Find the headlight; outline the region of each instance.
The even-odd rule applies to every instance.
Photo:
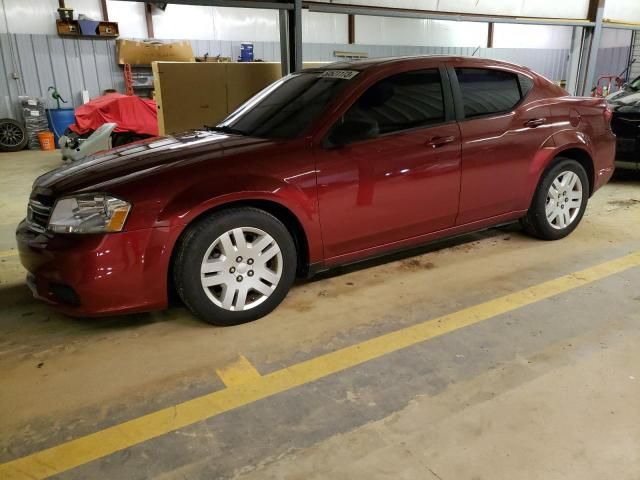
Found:
[[[130,203],[114,197],[102,194],[82,194],[77,196],[59,198],[56,202],[48,224],[49,230],[59,233],[97,233],[118,232],[122,230],[131,207]]]

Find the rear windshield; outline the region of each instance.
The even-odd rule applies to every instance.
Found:
[[[329,70],[325,71],[303,72],[289,75],[272,84],[257,94],[240,107],[217,126],[241,134],[264,138],[287,139],[298,137],[318,119],[330,103],[359,72],[353,71]]]

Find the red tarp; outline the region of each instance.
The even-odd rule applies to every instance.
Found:
[[[105,123],[116,123],[115,132],[132,132],[154,136],[158,136],[157,110],[155,101],[134,96],[130,96],[117,93],[111,93],[94,99],[76,109],[75,114],[76,123],[68,127],[73,131],[81,135],[96,129]]]

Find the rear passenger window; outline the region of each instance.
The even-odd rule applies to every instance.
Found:
[[[498,70],[471,68],[457,68],[456,72],[464,106],[465,117],[469,118],[511,111],[521,98],[518,77],[513,73]]]
[[[522,98],[526,97],[529,92],[533,87],[534,84],[532,79],[527,76],[522,74],[518,74],[518,78],[520,83],[521,94]]]
[[[363,121],[371,123],[380,134],[390,133],[417,127],[431,125],[443,122],[445,118],[443,96],[439,70],[435,69],[412,71],[394,75],[380,81],[368,89],[345,114],[344,121]]]

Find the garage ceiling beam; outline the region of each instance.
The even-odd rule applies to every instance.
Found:
[[[277,9],[280,10],[294,10],[294,3],[290,1],[283,2],[273,1],[247,0],[172,0],[166,3],[172,4],[200,6],[213,6],[239,8]],[[145,3],[145,0],[132,0],[138,2]],[[116,0],[119,1],[128,1],[126,0]]]
[[[633,24],[617,22],[607,21],[603,21],[603,28],[610,28],[617,29],[632,30],[636,31],[640,30],[640,24]]]
[[[423,19],[432,19],[454,21],[481,22],[486,23],[501,23],[547,25],[570,26],[595,26],[595,22],[585,19],[564,19],[527,17],[493,16],[463,13],[452,13],[423,10],[397,9],[398,8],[360,6],[341,4],[329,4],[310,1],[304,1],[303,6],[314,12],[348,14],[357,15]]]

